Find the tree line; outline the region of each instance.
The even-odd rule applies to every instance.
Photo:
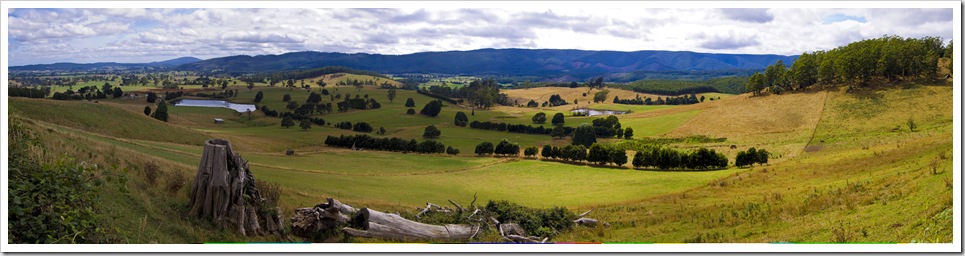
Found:
[[[767,164],[770,153],[763,149],[758,150],[753,147],[745,151],[741,151],[737,153],[735,161],[735,165],[739,167],[749,166],[755,164]]]
[[[493,130],[509,132],[514,133],[533,134],[554,135],[554,130],[559,129],[557,133],[561,132],[562,137],[570,134],[576,129],[566,126],[557,126],[553,128],[548,128],[541,126],[534,126],[522,124],[511,124],[498,122],[484,121],[483,122],[477,121],[473,121],[469,123],[469,127],[474,129]]]
[[[426,140],[419,142],[414,139],[407,140],[395,137],[389,138],[377,138],[364,134],[357,135],[340,135],[337,137],[329,135],[324,142],[325,145],[333,147],[348,148],[364,149],[384,151],[401,152],[405,153],[412,152],[428,154],[445,153],[447,148],[444,144],[431,140]]]
[[[617,96],[614,97],[613,102],[617,104],[638,105],[686,105],[699,103],[704,101],[705,97],[703,95],[699,98],[694,94],[690,94],[689,96],[685,95],[677,97],[667,96],[666,99],[659,97],[655,100],[649,97],[642,98],[638,95],[633,99],[621,99]]]
[[[845,83],[850,89],[856,86],[866,86],[876,80],[894,82],[904,80],[935,79],[938,71],[938,60],[943,57],[950,58],[953,51],[952,43],[944,47],[940,37],[905,38],[894,36],[885,36],[880,38],[862,40],[826,51],[804,52],[789,68],[781,61],[767,67],[763,73],[757,72],[746,80],[746,90],[758,94],[765,89],[778,94],[791,90],[804,89],[814,85]]]
[[[634,167],[639,168],[655,167],[661,169],[686,169],[699,170],[709,169],[726,168],[728,164],[728,159],[724,154],[716,152],[712,149],[700,148],[695,151],[689,152],[682,152],[668,148],[659,147],[654,147],[649,150],[644,149],[636,152],[632,163]]]

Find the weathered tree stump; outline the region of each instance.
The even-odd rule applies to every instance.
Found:
[[[199,217],[213,222],[216,226],[234,230],[243,235],[262,235],[266,233],[277,233],[282,231],[280,221],[280,210],[276,207],[274,216],[263,216],[259,209],[265,201],[261,196],[255,185],[255,180],[250,171],[245,160],[233,151],[229,142],[221,139],[211,139],[205,142],[203,153],[192,190],[189,215]],[[261,223],[265,223],[267,230],[262,227]]]

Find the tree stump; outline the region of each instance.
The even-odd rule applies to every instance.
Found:
[[[192,190],[189,215],[212,221],[215,225],[225,229],[232,229],[243,235],[262,235],[266,233],[276,233],[281,231],[280,216],[265,216],[259,209],[266,200],[262,198],[255,185],[255,180],[247,166],[247,162],[232,150],[230,142],[220,139],[211,139],[205,142],[204,149]],[[266,226],[269,230],[263,230],[261,223],[273,223]],[[276,206],[275,213],[279,212]]]

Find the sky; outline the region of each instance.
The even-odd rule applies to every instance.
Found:
[[[99,62],[132,63],[158,61],[189,56],[205,59],[223,56],[277,54],[299,51],[394,54],[434,51],[470,50],[485,48],[570,49],[627,51],[651,50],[794,55],[807,51],[826,50],[860,40],[888,35],[907,37],[937,36],[948,42],[953,38],[953,9],[908,9],[904,8],[860,9],[813,9],[791,8],[752,9],[742,8],[635,8],[597,7],[590,5],[556,7],[547,3],[523,8],[456,8],[425,6],[421,8],[359,9],[264,8],[172,9],[127,8],[119,9],[8,9],[8,58],[10,66],[64,62],[86,63]]]

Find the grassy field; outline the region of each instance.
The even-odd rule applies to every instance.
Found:
[[[671,147],[711,147],[734,157],[737,151],[752,147],[764,148],[773,153],[770,165],[702,172],[646,171],[517,158],[475,157],[472,152],[478,142],[507,139],[523,146],[568,145],[569,139],[473,129],[451,125],[455,112],[472,110],[447,103],[438,117],[405,114],[404,100],[414,98],[417,110],[433,99],[402,89],[392,103],[386,98],[387,90],[331,85],[325,88],[333,93],[367,94],[382,103],[382,108],[318,115],[329,123],[364,121],[387,130],[386,136],[420,140],[424,127],[431,124],[443,131],[438,141],[461,149],[459,156],[410,154],[328,148],[322,144],[326,136],[359,133],[327,126],[314,126],[309,130],[279,127],[280,119],[254,113],[251,120],[226,108],[170,107],[171,121],[165,124],[143,115],[144,100],[114,99],[90,102],[10,98],[11,114],[28,118],[54,148],[83,160],[129,168],[132,177],[140,177],[138,170],[147,161],[159,162],[169,172],[193,177],[205,138],[227,138],[249,163],[257,179],[282,185],[281,206],[288,215],[297,207],[313,206],[329,196],[353,205],[409,213],[428,202],[443,204],[448,199],[467,204],[476,193],[480,200],[507,200],[534,207],[563,206],[575,211],[595,209],[591,216],[611,223],[608,229],[579,228],[562,234],[554,241],[659,242],[944,242],[951,241],[952,119],[951,87],[923,86],[844,93],[841,88],[765,96],[721,95],[722,99],[686,106],[643,106],[579,103],[597,109],[632,109],[633,113],[619,116],[623,127],[633,127],[636,139],[697,137],[724,138],[724,142],[676,143]],[[137,218],[109,215],[119,226],[139,236],[131,242],[180,242],[219,239],[261,241],[268,238],[240,238],[213,232],[183,216],[175,219],[176,227],[150,230],[143,224],[180,214],[185,188],[170,194],[138,179],[119,185],[138,192],[123,194],[107,190],[105,204],[133,210]],[[534,113],[567,113],[566,125],[575,126],[598,117],[573,117],[568,114],[573,105],[548,108],[496,107],[476,110],[469,120],[530,124]],[[264,105],[282,110],[284,93],[301,103],[310,95],[306,90],[259,86],[250,91],[238,86],[239,94],[232,102],[250,103],[258,91],[265,93]],[[580,95],[587,89],[538,88],[506,91],[514,97],[548,98],[550,94]],[[218,126],[210,121],[219,116],[227,122]],[[296,156],[283,155],[286,149],[295,149]],[[611,100],[614,94],[634,92],[611,89]],[[909,118],[917,125],[913,132],[908,127]]]

